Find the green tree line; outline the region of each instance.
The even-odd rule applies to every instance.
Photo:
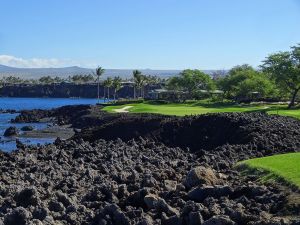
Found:
[[[57,77],[48,76],[44,76],[37,79],[26,79],[15,76],[5,76],[0,79],[0,83],[3,85],[8,84],[48,84],[63,83],[70,82],[68,83],[81,84],[95,82],[95,77],[91,74],[87,74],[85,75],[76,75],[70,76],[67,78],[63,78],[56,76]]]
[[[222,71],[218,72],[221,74],[215,73],[212,77],[198,70],[184,70],[177,76],[170,78],[167,83],[168,89],[183,92],[190,98],[202,98],[205,92],[206,97],[216,89],[223,91],[222,97],[236,101],[250,100],[255,98],[266,99],[278,99],[276,100],[286,99],[290,99],[289,108],[296,106],[295,105],[296,99],[300,91],[300,44],[292,47],[290,51],[280,52],[267,56],[258,69],[255,69],[251,66],[247,64],[236,66],[229,70],[225,76]]]
[[[98,100],[100,97],[100,83],[104,86],[103,98],[112,98],[116,99],[118,91],[122,88],[124,81],[133,86],[133,98],[145,98],[146,86],[159,84],[164,87],[172,91],[185,94],[187,99],[199,99],[208,97],[212,97],[215,92],[221,97],[239,102],[248,100],[259,99],[269,99],[284,100],[289,99],[289,108],[294,107],[300,91],[300,44],[292,47],[290,51],[278,52],[267,56],[260,66],[256,69],[247,64],[235,66],[226,73],[223,71],[218,71],[211,75],[206,74],[199,70],[190,70],[192,69],[183,70],[179,75],[171,77],[167,80],[162,79],[157,76],[144,75],[140,70],[133,70],[131,79],[123,80],[118,76],[113,78],[109,77],[104,80],[100,80],[105,71],[102,67],[96,68],[95,73],[82,75],[77,75],[71,76],[66,79],[58,77],[45,76],[38,79],[22,79],[18,77],[10,76],[1,78],[0,82],[3,86],[7,84],[51,84],[67,82],[78,84],[97,83],[97,92]]]

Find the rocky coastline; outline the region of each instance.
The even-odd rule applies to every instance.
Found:
[[[240,160],[280,153],[300,151],[300,121],[287,117],[275,116],[259,113],[229,113],[182,117],[140,114],[110,114],[102,111],[100,106],[78,105],[61,107],[53,110],[38,110],[22,111],[12,122],[37,122],[49,118],[59,125],[70,125],[74,131],[74,136],[67,140],[56,139],[55,143],[43,146],[33,146],[19,145],[18,150],[9,154],[0,152],[0,224],[10,225],[41,224],[131,225],[135,224],[144,225],[195,225],[200,224],[209,225],[236,224],[247,225],[264,224],[277,225],[287,224],[296,225],[300,224],[300,191],[280,184],[263,184],[259,182],[257,175],[241,175],[234,165]]]
[[[55,84],[15,84],[5,85],[0,88],[0,97],[24,97],[31,98],[35,97],[42,98],[40,97],[57,98],[97,98],[97,84],[84,84],[62,83]],[[118,98],[132,98],[134,94],[134,89],[132,85],[128,84],[124,84],[117,94]],[[145,88],[145,92],[146,96],[149,91],[162,87],[161,85],[149,85]],[[105,91],[107,96],[107,91],[105,87],[101,83],[100,88],[100,94],[102,98],[104,93]],[[113,98],[113,87],[110,90],[111,95],[107,98]]]

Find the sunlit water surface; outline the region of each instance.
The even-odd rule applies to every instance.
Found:
[[[88,104],[97,104],[97,99],[68,98],[12,98],[0,97],[0,109],[7,110],[7,109],[21,111],[19,110],[40,109],[49,109],[67,105]],[[3,135],[6,129],[11,126],[15,126],[20,129],[24,126],[29,125],[33,126],[37,130],[46,128],[49,125],[46,123],[29,123],[31,124],[24,123],[12,124],[10,121],[16,117],[18,113],[11,114],[7,113],[0,113],[0,149],[3,151],[9,152],[16,149],[16,144],[15,137],[4,137]],[[22,143],[27,144],[34,145],[51,143],[55,140],[52,138],[18,138]],[[103,102],[103,100],[100,101]]]

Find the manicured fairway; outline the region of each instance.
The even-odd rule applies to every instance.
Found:
[[[293,117],[299,119],[300,119],[300,109],[284,109],[282,106],[281,109],[278,110],[270,108],[271,109],[266,111],[270,114],[276,114],[284,116],[288,116]]]
[[[238,164],[241,165],[245,165],[251,169],[255,169],[262,170],[266,172],[268,174],[261,179],[275,179],[281,178],[290,183],[299,187],[300,189],[300,153],[288,153],[290,154],[285,154],[277,155],[266,157],[247,160],[240,163]]]
[[[193,103],[160,104],[143,103],[133,104],[115,106],[108,106],[103,109],[109,112],[115,112],[116,109],[120,109],[129,106],[134,106],[128,110],[129,112],[136,113],[156,113],[168,115],[179,115],[177,116],[192,115],[209,113],[226,112],[238,112],[251,111],[262,110],[265,106],[252,106],[252,107],[229,104],[219,105],[212,105]]]
[[[121,109],[127,106],[132,106],[128,111],[132,113],[156,113],[168,115],[178,115],[176,116],[192,115],[209,113],[228,112],[242,112],[261,111],[265,111],[271,114],[277,114],[287,116],[291,116],[300,119],[300,109],[287,110],[285,105],[256,105],[241,105],[229,103],[212,103],[201,101],[196,102],[180,103],[157,104],[150,102],[139,103],[133,104],[129,104],[114,106],[108,106],[104,107],[104,110],[110,112],[115,112],[116,109]]]

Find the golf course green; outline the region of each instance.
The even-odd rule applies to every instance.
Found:
[[[294,185],[300,188],[300,152],[296,153],[293,153],[276,155],[272,156],[247,160],[239,163],[238,165],[243,167],[244,166],[249,169],[253,169],[258,171],[265,172],[265,175],[260,179],[263,181],[276,180],[280,179],[285,181],[290,184]]]
[[[136,103],[128,104],[113,106],[107,106],[102,109],[108,112],[116,112],[121,109],[125,108],[126,112],[135,113],[155,113],[169,115],[185,116],[186,115],[193,115],[209,113],[232,112],[247,112],[264,111],[270,114],[277,114],[281,115],[294,117],[300,119],[300,109],[287,109],[287,105],[258,104],[245,104],[223,103],[216,103],[204,101],[192,101],[184,103],[159,103],[148,101],[141,103]]]

